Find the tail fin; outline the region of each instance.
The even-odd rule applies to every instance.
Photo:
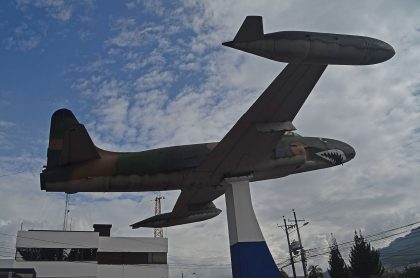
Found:
[[[247,16],[240,28],[233,41],[236,42],[240,42],[257,40],[262,38],[264,34],[263,27],[262,17],[260,16]]]
[[[47,167],[55,167],[77,162],[95,159],[100,157],[95,146],[92,141],[84,126],[79,123],[71,111],[67,109],[60,109],[53,114],[51,120],[50,135],[49,140]]]

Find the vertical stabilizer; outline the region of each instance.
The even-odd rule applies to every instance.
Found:
[[[47,156],[47,167],[55,167],[77,162],[100,158],[97,150],[85,128],[84,125],[80,124],[70,110],[66,109],[59,109],[52,115],[51,122],[49,144]]]
[[[247,16],[240,28],[233,41],[236,42],[241,42],[257,40],[262,39],[264,34],[263,27],[262,17],[260,16]]]

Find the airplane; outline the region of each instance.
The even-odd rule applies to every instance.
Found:
[[[114,152],[101,149],[93,143],[84,125],[79,122],[70,110],[61,109],[52,114],[47,157],[47,165],[40,175],[41,190],[71,193],[82,192],[134,192],[182,190],[172,212],[156,215],[131,225],[133,229],[141,227],[166,227],[201,221],[212,218],[220,214],[221,210],[215,207],[213,201],[225,193],[224,181],[229,178],[248,177],[249,182],[281,178],[289,175],[322,169],[344,164],[355,157],[355,150],[348,144],[335,139],[301,136],[294,132],[295,128],[292,122],[326,68],[328,64],[359,65],[375,64],[390,59],[395,53],[392,47],[383,41],[367,37],[297,31],[281,32],[264,34],[261,17],[248,15],[233,41],[224,43],[223,45],[288,64],[248,110],[219,142],[174,146],[135,152]]]

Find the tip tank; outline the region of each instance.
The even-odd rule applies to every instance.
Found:
[[[301,31],[287,31],[265,34],[263,34],[262,27],[262,18],[257,16],[249,16],[245,20],[233,41],[223,43],[223,45],[263,57],[280,62],[293,63],[324,64],[351,65],[368,65],[380,63],[388,60],[395,55],[395,51],[392,46],[385,42],[374,38],[361,36],[338,34],[309,32]],[[256,29],[254,25],[258,25]]]

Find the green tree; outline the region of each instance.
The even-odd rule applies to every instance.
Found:
[[[280,271],[283,276],[283,278],[289,278],[288,274],[282,269]]]
[[[419,278],[420,276],[420,266],[413,266],[405,268],[403,271],[388,271],[384,273],[383,278]]]
[[[308,271],[309,269],[308,278],[322,278],[323,276],[323,272],[321,268],[317,265],[312,265],[308,267]]]
[[[402,274],[403,276],[403,274],[398,272],[392,271],[385,271],[383,275],[381,276],[384,278],[403,278]]]
[[[372,247],[364,238],[360,231],[358,235],[355,230],[354,244],[351,249],[350,256],[350,271],[353,276],[358,278],[362,278],[381,277],[384,273],[384,268],[380,260],[380,256],[379,252]]]
[[[333,236],[332,241],[332,243],[330,247],[329,262],[329,267],[328,271],[331,277],[332,278],[347,278],[349,277],[349,273],[348,268],[344,261],[338,248],[338,246],[335,238]]]
[[[414,267],[410,267],[406,268],[401,277],[408,278],[416,278],[420,277],[420,266],[412,266]]]

